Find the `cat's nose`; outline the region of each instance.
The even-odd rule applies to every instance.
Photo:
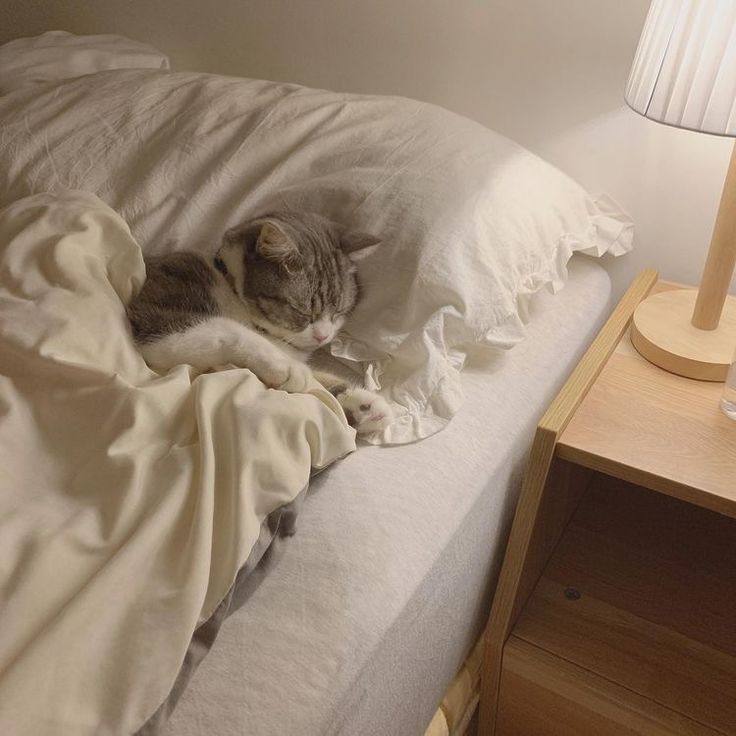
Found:
[[[315,339],[318,343],[322,343],[326,341],[328,339],[328,335],[325,333],[317,330],[313,330],[313,335]]]

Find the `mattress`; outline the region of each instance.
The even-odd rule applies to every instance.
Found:
[[[290,736],[372,735],[407,736],[423,733],[445,690],[480,633],[486,619],[520,485],[524,462],[537,421],[589,344],[610,310],[611,281],[601,265],[579,256],[571,260],[569,284],[555,296],[539,292],[530,303],[528,339],[508,353],[496,356],[464,372],[465,405],[444,431],[419,443],[398,447],[366,446],[314,478],[295,536],[284,543],[280,557],[248,601],[225,622],[216,641],[191,680],[165,729],[166,736]]]

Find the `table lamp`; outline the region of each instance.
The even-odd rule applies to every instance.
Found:
[[[645,22],[624,96],[630,108],[646,117],[671,126],[724,136],[736,137],[736,0],[653,0]],[[735,147],[732,153],[699,290],[679,289],[654,294],[640,303],[633,318],[631,338],[636,349],[649,361],[671,372],[699,380],[724,381],[736,346],[736,298],[727,294],[736,262],[736,151]]]

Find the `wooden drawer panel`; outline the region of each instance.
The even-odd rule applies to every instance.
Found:
[[[736,734],[736,523],[732,519],[603,475],[594,477],[512,631],[516,642],[553,658],[549,661],[584,672],[613,692],[619,687],[647,705],[652,713],[678,713],[687,724],[695,723],[723,734]],[[521,687],[533,687],[528,676]],[[509,682],[521,682],[511,672]]]
[[[507,642],[504,653],[496,728],[496,736],[718,736],[718,732],[680,714],[658,705],[639,695],[513,636]]]

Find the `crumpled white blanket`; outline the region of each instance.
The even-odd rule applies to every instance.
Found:
[[[268,514],[292,501],[307,486],[312,468],[322,468],[355,449],[354,436],[333,396],[315,383],[309,394],[290,394],[266,388],[251,372],[239,368],[194,377],[184,365],[161,377],[147,368],[132,341],[123,306],[145,278],[142,254],[123,220],[95,196],[80,191],[23,198],[0,213],[0,535],[0,733],[15,736],[126,736],[140,728],[169,694],[196,626],[211,617],[253,549]]]
[[[49,31],[38,36],[16,39],[0,46],[0,96],[24,86],[55,80],[64,80],[105,70],[137,68],[169,69],[169,58],[153,47],[116,34],[77,35],[62,31]]]

